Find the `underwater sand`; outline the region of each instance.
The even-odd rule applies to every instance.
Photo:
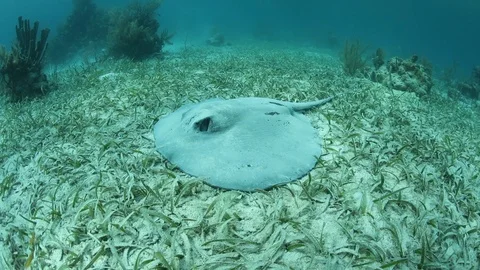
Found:
[[[419,98],[411,93],[395,91],[365,79],[345,77],[338,56],[319,52],[316,48],[289,48],[234,46],[226,48],[189,48],[166,54],[164,58],[135,63],[128,61],[108,61],[60,71],[53,79],[60,88],[39,100],[12,105],[1,98],[0,113],[0,269],[22,269],[27,263],[34,269],[377,269],[410,269],[418,267],[440,269],[478,269],[480,257],[480,175],[480,108],[444,98],[438,81],[430,98]],[[338,95],[333,102],[307,113],[322,139],[325,154],[310,175],[298,181],[266,191],[250,193],[217,189],[183,173],[167,162],[155,151],[152,127],[158,118],[185,104],[214,97],[231,98],[253,96],[295,101],[307,101],[331,96]]]

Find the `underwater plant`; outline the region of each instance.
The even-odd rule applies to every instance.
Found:
[[[365,53],[366,49],[358,40],[353,42],[346,41],[344,48],[341,54],[341,60],[343,64],[343,69],[348,76],[354,76],[356,72],[362,69],[366,66],[366,62],[363,58],[363,54]]]
[[[480,99],[480,66],[477,66],[473,68],[472,72],[471,79],[467,81],[458,82],[456,85],[456,88],[451,88],[448,93],[451,98],[457,99],[461,96],[469,99],[476,100]]]
[[[41,30],[40,38],[37,42],[37,35],[39,28],[39,22],[35,21],[32,29],[29,20],[24,20],[20,15],[16,29],[16,42],[9,54],[4,48],[0,52],[0,75],[5,85],[5,92],[14,101],[20,101],[26,98],[38,96],[44,94],[50,86],[45,75],[42,71],[45,52],[48,46],[47,40],[50,30],[47,28]]]
[[[108,16],[106,12],[98,8],[93,2],[93,0],[73,0],[73,10],[66,20],[66,21],[58,30],[58,34],[51,43],[51,49],[56,53],[48,55],[49,59],[56,63],[62,62],[77,51],[93,45],[97,46],[105,43],[108,30]]]
[[[111,18],[111,27],[108,35],[109,53],[116,57],[126,57],[135,60],[140,60],[148,57],[160,52],[165,44],[169,43],[173,35],[164,30],[160,35],[156,34],[161,25],[155,17],[155,11],[161,6],[162,0],[151,0],[145,3],[138,1],[134,2],[124,9],[112,13]]]
[[[383,50],[384,49],[378,48],[377,49],[372,59],[373,64],[375,68],[375,69],[379,69],[385,62],[385,54]]]
[[[466,82],[459,82],[456,87],[458,91],[462,96],[470,99],[477,100],[480,98],[480,86],[477,84],[473,82],[472,83]]]

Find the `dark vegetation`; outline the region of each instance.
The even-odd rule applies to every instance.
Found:
[[[93,2],[93,0],[73,0],[73,10],[65,23],[60,27],[58,36],[54,40],[52,45],[53,49],[50,58],[54,63],[60,63],[72,58],[76,54],[83,51],[83,56],[97,54],[101,51],[101,48],[107,47],[107,54],[116,57],[125,57],[136,60],[144,59],[160,52],[165,44],[169,42],[172,36],[167,31],[163,31],[159,36],[157,33],[160,27],[157,17],[156,11],[161,5],[162,0],[151,0],[147,2],[136,1],[126,7],[109,12],[99,9]]]
[[[446,85],[446,86],[450,88],[453,87],[456,76],[457,75],[458,63],[454,61],[449,67],[447,67],[441,71],[440,78]]]
[[[473,68],[471,77],[469,80],[456,83],[456,88],[450,88],[448,94],[452,98],[457,99],[463,97],[469,99],[476,100],[480,100],[480,65]]]
[[[155,11],[160,7],[162,0],[151,0],[147,2],[136,1],[127,7],[109,14],[104,11],[98,9],[92,0],[73,0],[74,8],[67,20],[60,28],[58,36],[55,38],[50,59],[54,63],[58,63],[70,58],[81,50],[91,46],[108,45],[108,54],[117,57],[125,57],[135,60],[140,60],[159,53],[165,44],[170,42],[172,35],[164,30],[159,36],[157,32],[160,26],[157,20]],[[14,101],[19,101],[44,94],[47,90],[51,89],[53,84],[49,83],[46,76],[42,71],[48,45],[47,40],[50,30],[46,29],[41,30],[38,42],[37,35],[39,31],[39,22],[35,22],[32,29],[29,21],[19,17],[16,29],[16,41],[10,52],[0,46],[0,75],[2,90]]]
[[[343,65],[343,69],[346,74],[350,76],[354,76],[357,72],[362,70],[366,65],[366,61],[363,56],[367,48],[361,44],[358,40],[357,40],[353,42],[349,41],[346,41],[345,45],[341,54],[341,60]]]
[[[108,36],[108,40],[109,52],[116,57],[126,57],[135,60],[140,60],[158,53],[161,51],[165,44],[169,43],[172,36],[165,30],[159,35],[156,33],[161,26],[155,17],[155,12],[161,5],[162,0],[151,0],[145,3],[137,1],[132,3],[125,9],[113,12],[111,16],[111,24]]]
[[[58,30],[58,34],[52,42],[51,51],[49,55],[50,60],[55,63],[60,63],[70,58],[80,50],[92,47],[98,47],[104,45],[108,29],[108,16],[106,12],[100,9],[99,10],[92,0],[73,0],[73,11],[68,17],[66,21]]]
[[[424,67],[425,71],[427,72],[429,76],[432,76],[433,74],[433,65],[429,60],[428,58],[424,57],[420,57],[416,55],[413,55],[411,59],[412,62],[417,63]]]
[[[19,17],[16,29],[16,41],[9,53],[4,47],[0,52],[0,63],[1,67],[0,72],[5,92],[13,101],[19,101],[44,94],[51,86],[42,70],[44,57],[48,46],[47,40],[50,30],[47,28],[40,31],[40,38],[37,42],[37,35],[39,28],[39,21],[34,22],[32,29],[29,21]]]
[[[384,66],[385,60],[385,54],[383,50],[384,49],[378,48],[375,52],[374,56],[372,58],[372,62],[376,70],[378,70],[383,64]]]

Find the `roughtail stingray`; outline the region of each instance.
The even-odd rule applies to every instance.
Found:
[[[303,115],[302,111],[324,104],[333,98],[329,98],[312,102],[298,103],[287,102],[264,98],[239,98],[230,100],[214,99],[195,104],[185,105],[172,113],[160,119],[154,127],[156,150],[186,173],[201,178],[210,185],[223,188],[250,191],[267,188],[292,181],[305,175],[315,166],[317,159],[321,154],[321,147],[317,132],[312,126],[308,118]]]

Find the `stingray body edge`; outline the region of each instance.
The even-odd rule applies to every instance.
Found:
[[[156,150],[172,163],[188,174],[201,178],[210,185],[223,188],[250,191],[269,188],[273,186],[290,182],[304,176],[315,166],[317,159],[321,154],[321,147],[317,132],[311,125],[308,119],[299,112],[322,105],[331,100],[331,98],[312,102],[298,103],[287,102],[264,98],[239,98],[227,100],[209,100],[196,104],[183,106],[169,115],[163,117],[155,124],[154,131]]]

